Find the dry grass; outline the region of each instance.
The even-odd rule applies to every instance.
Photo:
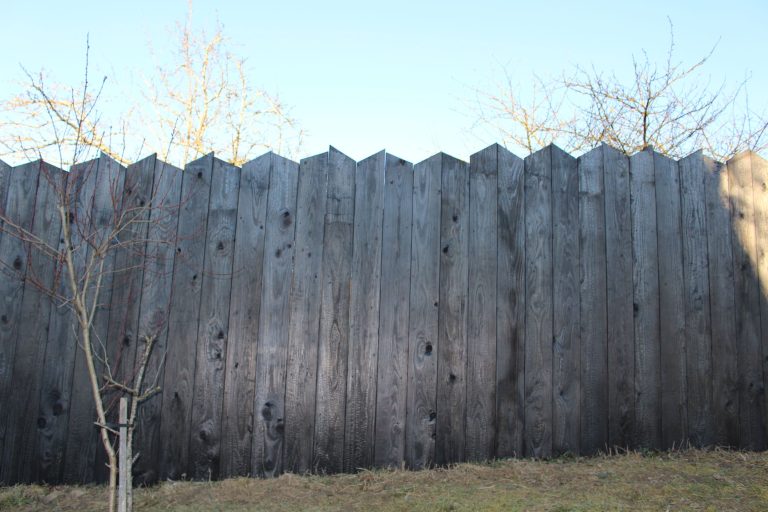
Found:
[[[451,468],[416,472],[400,471],[364,471],[354,475],[320,476],[285,475],[277,479],[265,480],[239,478],[218,482],[169,482],[152,488],[138,489],[135,500],[137,511],[328,511],[332,510],[431,511],[487,510],[492,511],[529,510],[567,511],[608,510],[647,510],[768,511],[768,452],[750,453],[719,450],[705,451],[690,450],[663,454],[630,454],[584,458],[563,458],[550,461],[508,460],[482,464],[462,464]],[[87,512],[104,508],[102,487],[67,487],[17,486],[0,489],[0,509],[21,512],[43,510]]]

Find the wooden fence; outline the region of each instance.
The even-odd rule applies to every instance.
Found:
[[[416,165],[382,152],[357,163],[334,149],[296,163],[270,153],[237,168],[208,155],[180,170],[151,157],[124,168],[104,157],[80,165],[67,174],[40,162],[0,170],[0,198],[7,219],[30,229],[53,246],[61,242],[53,185],[64,180],[80,180],[78,206],[98,229],[109,225],[116,205],[149,206],[160,198],[178,207],[170,213],[148,209],[148,222],[126,236],[147,239],[143,253],[117,249],[107,263],[110,277],[93,328],[122,375],[131,375],[141,335],[158,334],[158,346],[150,374],[160,369],[162,392],[143,405],[135,448],[138,480],[199,479],[314,471],[335,472],[378,466],[420,467],[509,456],[547,457],[567,453],[590,454],[611,447],[667,449],[688,443],[766,449],[765,377],[768,363],[768,163],[750,152],[721,165],[697,153],[677,162],[649,150],[628,157],[605,145],[576,159],[552,145],[522,160],[495,144],[473,155],[468,163],[440,153]],[[64,285],[58,265],[6,233],[0,240],[0,260],[6,265],[0,288],[0,481],[90,482],[105,477],[84,361],[67,308],[53,304],[40,288]]]

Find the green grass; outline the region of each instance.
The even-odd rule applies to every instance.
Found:
[[[402,471],[364,471],[354,475],[318,476],[285,475],[269,480],[239,478],[218,482],[170,482],[136,491],[135,502],[137,511],[328,511],[466,511],[477,510],[500,511],[531,510],[568,511],[617,510],[638,511],[647,510],[768,511],[768,452],[752,453],[717,450],[708,451],[690,450],[663,454],[629,454],[583,458],[566,457],[549,461],[514,460],[495,461],[487,464],[461,464],[451,468],[416,472]],[[19,511],[55,510],[84,512],[104,509],[105,488],[96,486],[72,487],[61,486],[51,487],[33,485],[0,488],[0,510]]]

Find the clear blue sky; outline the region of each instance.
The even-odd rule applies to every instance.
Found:
[[[291,2],[197,2],[194,6],[194,26],[212,28],[218,18],[239,54],[249,59],[254,83],[278,94],[308,133],[302,155],[321,153],[331,144],[358,160],[381,149],[415,162],[442,150],[463,158],[495,141],[494,134],[474,129],[471,105],[477,88],[488,88],[501,78],[502,65],[512,72],[514,79],[524,82],[533,74],[556,75],[578,64],[624,73],[630,69],[632,55],[644,49],[653,57],[662,58],[669,42],[667,16],[673,21],[678,58],[686,62],[699,58],[720,41],[707,69],[715,83],[728,76],[734,85],[750,73],[750,97],[753,104],[768,105],[767,0],[604,2],[522,2],[477,0],[473,2],[394,0],[378,3],[357,1]],[[186,0],[113,2],[74,0],[66,1],[6,2],[3,8],[3,26],[0,32],[0,97],[18,91],[19,63],[31,70],[46,69],[55,80],[77,83],[81,78],[85,36],[89,32],[93,75],[108,74],[111,90],[130,91],[143,85],[137,73],[152,66],[148,43],[161,50],[175,23],[185,18]]]

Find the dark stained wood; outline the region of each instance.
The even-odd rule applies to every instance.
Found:
[[[525,158],[525,213],[526,237],[525,246],[526,282],[526,309],[525,406],[524,455],[534,457],[548,457],[552,455],[552,380],[553,358],[552,346],[553,336],[553,298],[552,167],[552,145]]]
[[[0,482],[29,482],[33,454],[31,438],[36,428],[37,392],[44,358],[46,318],[51,308],[41,290],[50,286],[53,262],[38,249],[21,241],[19,231],[11,227],[14,222],[23,229],[39,234],[45,244],[56,246],[54,237],[58,238],[56,218],[51,218],[46,202],[54,191],[45,176],[42,160],[13,169],[8,200],[5,213],[9,222],[4,223],[8,230],[0,243],[0,255],[3,265],[0,277],[2,291],[10,294],[3,296],[2,327],[0,334],[0,396],[2,400],[0,407],[0,471]],[[15,304],[8,304],[9,300],[19,301]]]
[[[765,417],[764,413],[762,353],[760,323],[760,291],[757,273],[757,245],[755,227],[755,202],[753,192],[753,179],[750,153],[742,153],[727,162],[733,231],[732,242],[736,324],[736,335],[738,359],[739,417],[739,443],[742,448],[760,450],[765,448]]]
[[[306,473],[312,469],[312,461],[318,354],[318,339],[320,324],[324,235],[324,214],[326,210],[328,171],[328,152],[300,161],[296,217],[296,226],[293,280],[290,302],[290,318],[286,389],[285,434],[285,470],[295,473]]]
[[[497,261],[497,318],[496,383],[497,457],[519,456],[523,454],[524,405],[525,399],[525,216],[524,201],[524,161],[504,149],[498,148],[498,188],[497,211],[498,234]]]
[[[413,207],[413,223],[411,243],[408,362],[407,403],[405,443],[405,461],[408,468],[417,469],[431,467],[435,459],[435,439],[437,376],[439,289],[440,211],[441,195],[440,184],[443,155],[438,154],[414,166],[412,203]]]
[[[98,305],[91,324],[90,336],[92,349],[95,359],[95,372],[100,376],[109,371],[99,360],[108,349],[108,332],[114,263],[116,251],[110,248],[102,257],[94,256],[97,247],[105,243],[114,232],[116,215],[120,207],[126,169],[102,153],[98,161],[90,219],[77,220],[74,228],[83,230],[87,248],[85,262],[93,268],[93,277],[87,290],[87,302],[90,306],[95,300]],[[96,409],[83,350],[79,350],[76,355],[73,381],[72,400],[69,419],[69,432],[65,455],[65,480],[69,482],[94,481],[103,481],[107,472],[105,465],[106,455],[100,441],[99,430],[94,424],[96,420]],[[101,400],[107,412],[117,403]],[[98,272],[102,274],[97,294]]]
[[[712,373],[713,369],[710,318],[710,297],[709,264],[707,242],[707,209],[705,189],[706,172],[701,152],[697,152],[679,161],[681,189],[684,296],[686,373],[688,433],[688,441],[696,447],[708,446],[714,442]]]
[[[137,335],[142,293],[144,260],[156,159],[153,155],[127,167],[120,210],[126,220],[126,228],[120,235],[120,241],[123,245],[116,251],[115,258],[113,284],[114,289],[111,300],[107,342],[115,380],[132,386],[136,370],[134,366],[137,348],[141,343]],[[118,412],[115,408],[113,417],[117,422]],[[115,393],[109,396],[114,400]]]
[[[256,383],[254,403],[254,420],[251,464],[253,475],[275,476],[283,472],[283,445],[285,430],[285,409],[284,405],[289,327],[291,276],[293,262],[298,173],[299,164],[273,154],[270,175],[270,188],[267,207],[262,296],[256,369]]]
[[[466,413],[467,305],[468,295],[469,185],[469,169],[466,163],[444,155],[442,165],[442,184],[440,230],[440,252],[438,340],[438,367],[435,462],[440,465],[457,462],[464,460],[465,449],[464,420]]]
[[[660,390],[661,380],[660,371],[659,318],[659,275],[657,243],[656,191],[654,169],[654,152],[649,149],[630,156],[630,177],[633,259],[634,326],[635,338],[635,446],[645,448],[661,448],[660,415]]]
[[[37,430],[46,428],[39,417],[40,392],[45,364],[49,319],[52,307],[50,292],[55,286],[56,259],[40,247],[30,245],[25,291],[19,314],[22,321],[19,326],[18,342],[14,361],[12,382],[17,384],[10,396],[10,406],[3,464],[15,476],[7,479],[22,482],[35,481],[40,458],[37,449]],[[32,229],[40,242],[54,252],[60,248],[61,218],[57,207],[59,194],[65,190],[66,175],[64,171],[37,161],[39,176]]]
[[[466,440],[465,459],[481,461],[493,458],[496,450],[496,373],[497,249],[498,145],[492,145],[470,157],[469,228],[467,328],[467,409],[465,430]]]
[[[208,155],[181,171],[149,157],[126,170],[105,157],[78,166],[65,179],[71,190],[75,264],[81,270],[113,222],[115,211],[139,210],[143,222],[120,235],[120,246],[111,252],[94,330],[95,349],[109,352],[113,377],[130,381],[144,334],[159,337],[146,385],[162,385],[163,391],[141,407],[136,442],[135,482],[150,483],[165,479],[350,471],[376,466],[419,468],[503,456],[545,457],[568,452],[594,453],[607,447],[666,448],[689,441],[698,446],[715,444],[757,449],[765,446],[768,309],[765,290],[768,271],[768,167],[762,158],[746,152],[722,166],[698,153],[675,162],[648,149],[629,158],[604,144],[576,160],[552,145],[522,161],[498,145],[484,149],[464,163],[441,153],[415,166],[382,152],[358,164],[334,149],[296,164],[269,153],[239,170]],[[50,302],[34,285],[49,281],[61,295],[68,291],[61,268],[30,251],[6,232],[0,235],[0,292],[6,291],[0,337],[0,385],[0,482],[38,481],[97,482],[106,476],[85,363],[69,309]],[[0,167],[0,196],[5,178],[10,188],[6,204],[55,247],[62,245],[48,185]],[[104,402],[110,412],[119,393],[113,391]],[[41,314],[48,322],[20,321]]]
[[[340,472],[343,468],[346,393],[349,337],[350,287],[352,257],[355,198],[355,177],[356,163],[331,146],[328,156],[329,161],[326,205],[324,220],[324,239],[322,297],[318,357],[313,466],[318,472]]]
[[[657,219],[662,220],[657,225],[659,280],[659,301],[661,376],[661,409],[662,449],[668,449],[681,446],[687,439],[685,320],[683,269],[683,260],[680,179],[678,163],[665,156],[655,153],[654,161],[656,183]]]
[[[136,339],[141,340],[148,336],[157,339],[146,371],[145,386],[150,387],[163,384],[168,345],[167,341],[174,263],[177,246],[178,224],[183,174],[182,170],[156,159],[150,200],[151,204],[143,269],[144,277],[141,289],[141,306]],[[149,484],[156,482],[159,478],[160,452],[160,430],[163,394],[159,393],[140,405],[134,439],[133,454],[139,456],[133,467],[136,483]]]
[[[737,346],[736,337],[734,285],[734,271],[732,247],[732,219],[727,166],[706,157],[702,157],[705,175],[705,194],[708,236],[707,245],[709,259],[710,299],[710,314],[712,334],[712,408],[714,432],[713,444],[734,447],[738,446],[739,434],[738,412],[739,408]]]
[[[45,428],[40,430],[38,435],[40,460],[38,479],[48,482],[66,481],[64,472],[67,441],[69,436],[69,419],[73,401],[80,399],[73,394],[75,360],[81,349],[78,344],[76,320],[70,308],[58,303],[51,311],[43,381],[41,388],[41,416],[45,421]],[[73,166],[68,175],[66,192],[69,202],[69,212],[72,219],[79,223],[90,223],[98,159]],[[81,230],[73,229],[71,235],[75,268],[77,273],[82,272],[89,245],[84,243]],[[66,297],[71,291],[65,274],[61,274],[56,292],[60,297]],[[77,482],[77,475],[69,475],[70,482]],[[88,393],[84,399],[93,400]]]
[[[351,471],[373,464],[376,393],[376,366],[378,355],[379,310],[380,300],[382,236],[385,180],[385,152],[380,152],[358,163],[356,171],[355,211],[350,303],[350,325],[346,401],[344,471]]]
[[[189,442],[193,395],[198,324],[203,276],[206,235],[212,171],[214,163],[213,155],[209,154],[186,165],[182,175],[182,183],[170,306],[168,320],[165,367],[162,388],[162,405],[159,443],[161,450],[159,461],[160,478],[182,479],[186,477],[189,465]]]
[[[243,476],[251,474],[251,458],[257,346],[262,292],[265,228],[272,156],[267,154],[243,165],[241,172],[233,268],[224,397],[221,442],[221,477]]]
[[[599,146],[579,159],[579,225],[581,253],[581,286],[580,290],[581,306],[581,393],[582,400],[581,417],[581,453],[592,454],[605,449],[609,443],[608,426],[609,422],[608,351],[607,308],[606,216],[605,207],[605,146]]]
[[[221,421],[224,393],[225,363],[229,330],[230,295],[231,290],[240,178],[240,169],[214,158],[211,180],[200,306],[198,318],[197,349],[192,400],[192,410],[189,442],[190,460],[188,476],[194,479],[218,479],[220,475],[221,445]]]
[[[124,191],[126,168],[104,154],[100,158],[92,221],[93,239],[98,245],[109,239],[110,244],[119,244],[125,234],[117,232],[119,219],[123,212]],[[123,285],[114,281],[119,247],[116,249],[113,245],[105,255],[101,288],[98,299],[99,305],[93,320],[92,333],[92,340],[97,351],[105,354],[106,366],[97,360],[96,369],[98,375],[121,375],[121,362],[112,355],[117,351],[112,348],[119,344],[119,340],[110,339],[109,329],[112,312],[111,306],[113,289]],[[96,481],[104,483],[108,480],[107,456],[102,444],[98,429],[94,429],[91,441],[96,448],[96,460],[94,469]],[[103,390],[101,398],[108,422],[118,419],[119,395],[111,390]],[[91,418],[96,418],[95,404],[91,403]]]
[[[626,448],[632,446],[633,436],[635,383],[633,306],[632,238],[630,200],[629,161],[625,155],[610,146],[603,145],[603,162],[605,197],[606,261],[606,305],[608,356],[608,440],[610,447]]]
[[[585,236],[583,225],[582,199],[587,192],[581,184],[584,172],[577,164],[576,160],[553,145],[551,151],[552,164],[553,288],[553,335],[552,384],[553,388],[552,407],[552,449],[555,456],[567,453],[576,454],[580,452],[580,418],[587,417],[581,403],[581,388],[583,384],[580,373],[580,367],[590,368],[590,361],[582,361],[580,356],[583,334],[580,330],[580,299],[579,278],[582,271],[582,283],[592,277],[584,274],[584,268],[580,268],[580,244],[589,245],[595,237],[591,233]],[[600,377],[591,367],[590,377]],[[596,312],[596,321],[600,320],[600,313]]]
[[[151,156],[128,167],[125,171],[125,181],[121,196],[113,196],[117,216],[111,221],[112,227],[121,217],[124,228],[119,235],[120,244],[114,251],[114,268],[109,318],[105,343],[112,376],[115,381],[132,386],[136,372],[135,363],[137,347],[144,345],[137,337],[143,279],[144,256],[148,229],[149,209],[151,198],[156,157]],[[117,423],[119,418],[117,404],[122,392],[112,389],[105,389],[103,393],[103,402],[109,406],[108,422]],[[97,464],[101,467],[106,461],[106,454],[99,448]]]
[[[384,202],[384,213],[382,229],[381,279],[379,317],[379,336],[377,370],[374,459],[374,465],[380,467],[400,467],[405,456],[406,398],[408,356],[409,302],[410,283],[413,176],[413,167],[411,163],[388,154],[386,158]]]

